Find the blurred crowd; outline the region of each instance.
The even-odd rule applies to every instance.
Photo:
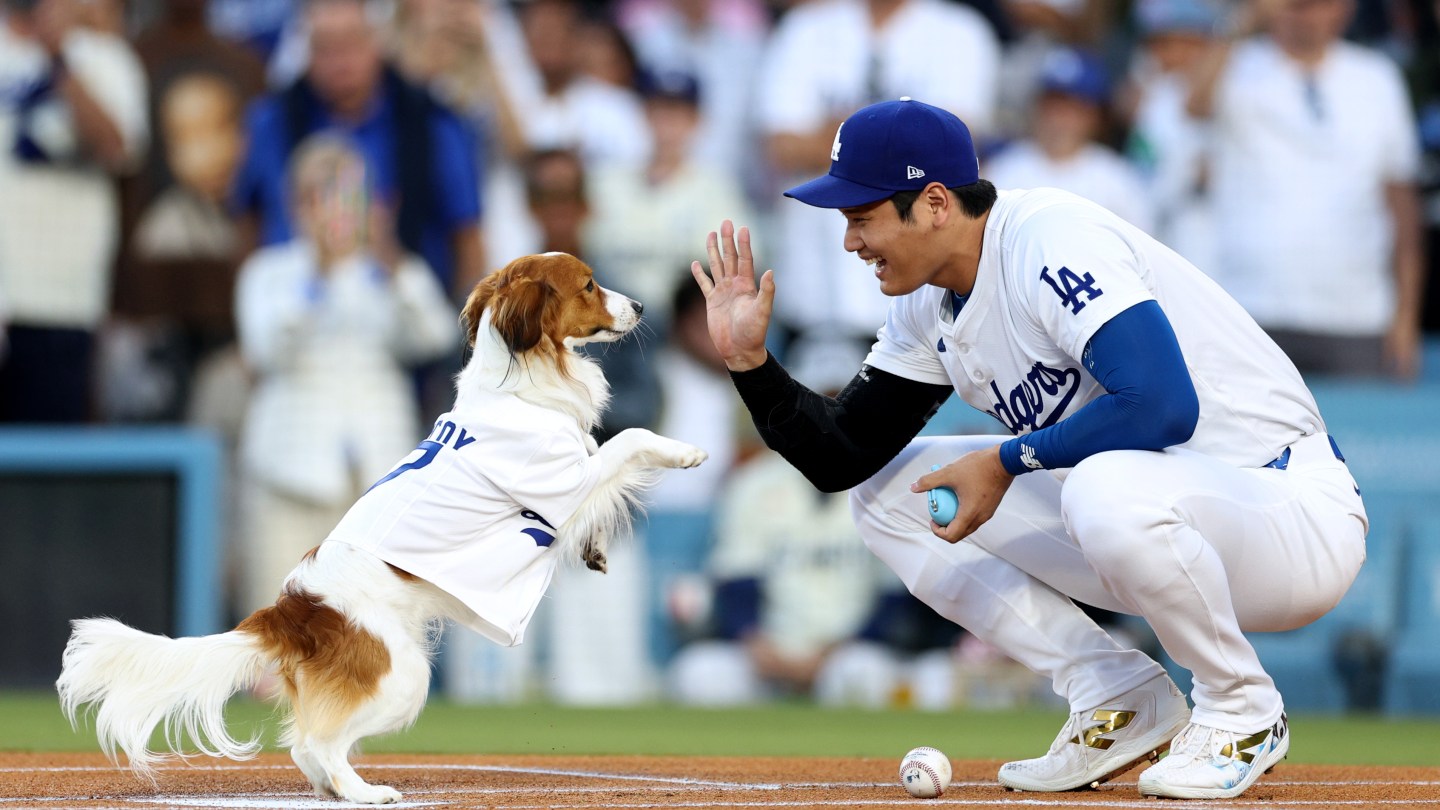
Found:
[[[1440,249],[1440,3],[1409,0],[352,0],[0,0],[0,423],[186,423],[218,431],[232,452],[231,591],[236,615],[269,602],[286,571],[449,405],[451,378],[462,362],[457,310],[476,280],[518,255],[559,249],[584,258],[604,283],[646,303],[645,334],[600,353],[617,395],[603,431],[643,425],[709,449],[706,466],[662,481],[631,553],[604,582],[582,571],[556,586],[551,696],[595,703],[667,695],[710,705],[786,694],[873,705],[1021,699],[1011,671],[915,603],[859,543],[842,497],[823,496],[758,443],[710,341],[689,266],[723,218],[751,226],[760,263],[775,268],[779,294],[771,351],[816,390],[838,390],[857,369],[887,307],[869,272],[842,248],[843,217],[780,199],[782,189],[826,170],[840,120],[864,104],[907,95],[952,110],[972,128],[986,176],[1002,189],[1055,185],[1098,201],[1188,257],[1242,302],[1306,373],[1410,380],[1420,375],[1423,334],[1440,331],[1440,283],[1425,284]],[[525,661],[455,666],[454,679],[509,670],[515,689],[534,688]],[[956,671],[1003,674],[966,691]]]

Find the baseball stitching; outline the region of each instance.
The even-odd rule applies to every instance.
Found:
[[[941,795],[943,791],[940,785],[940,781],[936,773],[929,764],[921,760],[916,759],[911,761],[910,766],[920,768],[930,777],[932,784],[937,796]]]

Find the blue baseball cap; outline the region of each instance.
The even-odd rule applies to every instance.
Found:
[[[1137,0],[1133,10],[1142,36],[1151,36],[1173,33],[1189,33],[1207,37],[1211,36],[1222,15],[1221,11],[1212,0]]]
[[[785,191],[784,195],[819,208],[847,208],[863,206],[886,199],[900,191],[918,190],[935,181],[949,188],[968,185],[979,181],[978,160],[969,130],[959,118],[943,109],[904,97],[899,100],[872,104],[851,115],[838,127],[832,148],[830,171],[825,175]]]
[[[666,100],[679,101],[694,105],[699,105],[701,91],[699,81],[694,75],[679,71],[660,71],[640,70],[636,81],[638,93],[646,100]]]
[[[1109,78],[1106,69],[1098,56],[1090,52],[1061,46],[1047,54],[1041,68],[1041,91],[1076,97],[1098,106],[1105,106],[1109,97]]]

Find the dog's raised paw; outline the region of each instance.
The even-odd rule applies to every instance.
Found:
[[[708,458],[708,453],[701,448],[682,443],[680,448],[671,455],[671,467],[686,469],[698,466]]]
[[[606,573],[608,572],[608,567],[606,555],[601,551],[595,548],[587,546],[584,552],[583,557],[587,567],[591,570]]]

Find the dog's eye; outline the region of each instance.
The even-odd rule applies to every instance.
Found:
[[[595,288],[595,285],[592,278],[592,280],[588,281],[585,288],[585,292],[593,292]]]

